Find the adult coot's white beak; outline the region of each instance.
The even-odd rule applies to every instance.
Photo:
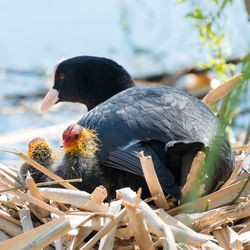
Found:
[[[58,96],[59,92],[55,89],[51,88],[53,89],[50,89],[44,98],[41,104],[40,111],[43,112],[47,110],[51,107],[59,100]]]

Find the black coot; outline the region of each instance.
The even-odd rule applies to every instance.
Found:
[[[213,152],[213,161],[205,191],[210,192],[213,187],[217,185],[218,181],[224,181],[228,179],[234,167],[234,157],[225,132],[221,130],[218,120],[208,107],[195,97],[173,88],[162,86],[140,86],[133,87],[133,81],[126,71],[120,66],[108,59],[82,56],[74,58],[61,62],[56,68],[54,87],[44,99],[41,109],[45,110],[58,101],[68,101],[85,103],[91,110],[77,123],[84,127],[95,130],[100,141],[97,156],[98,162],[104,167],[114,168],[114,176],[122,175],[123,171],[143,176],[137,153],[143,150],[145,154],[152,156],[157,175],[164,191],[179,199],[180,195],[180,187],[184,182],[194,156],[200,150],[205,150]],[[106,87],[105,98],[101,98],[104,85]],[[215,139],[221,143],[212,144]],[[119,85],[120,91],[114,88]]]

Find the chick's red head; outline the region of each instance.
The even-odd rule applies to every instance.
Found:
[[[81,154],[85,156],[89,156],[89,157],[93,156],[97,149],[96,138],[97,138],[94,132],[94,131],[89,130],[77,124],[72,124],[64,131],[62,136],[63,140],[63,146],[66,151],[76,154]]]
[[[67,148],[72,146],[81,139],[82,135],[82,133],[83,127],[80,126],[76,124],[71,124],[63,133],[62,138],[63,136],[63,142],[64,148]]]

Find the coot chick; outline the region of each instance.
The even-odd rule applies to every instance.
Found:
[[[135,85],[134,81],[124,68],[112,60],[106,58],[89,56],[80,56],[68,59],[59,61],[55,68],[54,77],[54,87],[47,93],[41,106],[41,111],[44,111],[57,102],[77,102],[85,104],[89,110],[93,108],[100,103],[106,100],[117,93],[118,93],[125,89],[136,86]]]
[[[137,191],[139,187],[143,187],[142,197],[146,198],[150,196],[147,185],[144,178],[139,176],[134,176],[133,174],[119,170],[105,167],[98,164],[95,155],[98,150],[98,138],[93,130],[89,130],[77,124],[71,124],[63,133],[63,147],[65,151],[63,158],[59,165],[56,168],[55,173],[64,179],[82,178],[82,182],[73,184],[79,189],[91,193],[97,186],[102,185],[107,189],[108,193],[107,199],[110,200],[115,198],[115,191],[118,189],[129,186],[134,190]]]
[[[180,195],[180,185],[183,185],[190,168],[193,158],[199,150],[205,150],[213,154],[212,166],[206,185],[206,192],[210,192],[216,185],[218,181],[226,181],[231,174],[234,167],[234,158],[230,144],[216,117],[203,102],[190,95],[174,88],[163,86],[138,86],[127,89],[113,96],[112,82],[106,80],[102,76],[101,65],[93,71],[80,71],[72,67],[72,72],[75,72],[75,78],[71,78],[71,74],[65,75],[64,79],[60,81],[61,87],[57,88],[59,81],[56,77],[53,89],[58,89],[59,95],[67,96],[67,101],[76,101],[87,104],[91,102],[100,104],[90,110],[77,124],[96,131],[99,139],[99,149],[96,154],[96,158],[100,165],[121,170],[141,176],[143,175],[137,152],[144,151],[146,155],[151,155],[153,160],[157,175],[164,191],[179,199]],[[110,98],[101,104],[99,81],[81,82],[81,74],[91,80],[96,74],[102,80],[102,85],[110,86]],[[52,104],[45,98],[42,104],[42,109],[48,108]],[[88,85],[90,86],[84,95],[80,93],[79,87]],[[72,84],[72,88],[67,90],[63,81],[68,75],[67,84]],[[64,72],[59,70],[60,64],[55,72],[56,76]],[[126,82],[127,76],[126,71],[122,82]],[[73,87],[77,77],[78,87]],[[215,140],[220,142],[219,146],[213,143]]]
[[[27,149],[27,154],[29,157],[48,169],[52,170],[52,166],[54,161],[57,156],[57,152],[51,149],[51,148],[47,142],[43,138],[37,137],[30,141],[28,151]],[[31,176],[37,184],[39,182],[44,182],[47,178],[48,177],[28,163],[24,162],[21,166],[19,172],[19,179],[23,185],[24,184],[27,176],[27,173],[30,172]]]

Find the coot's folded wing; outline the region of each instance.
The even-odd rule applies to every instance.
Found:
[[[101,164],[108,167],[116,168],[123,171],[130,172],[139,176],[144,177],[143,171],[140,162],[138,155],[138,152],[143,151],[146,156],[152,156],[153,162],[157,176],[164,192],[167,194],[169,193],[179,200],[180,196],[180,190],[179,186],[170,170],[160,160],[153,150],[146,144],[136,143],[132,145],[124,148],[117,149],[109,153],[108,158]]]

